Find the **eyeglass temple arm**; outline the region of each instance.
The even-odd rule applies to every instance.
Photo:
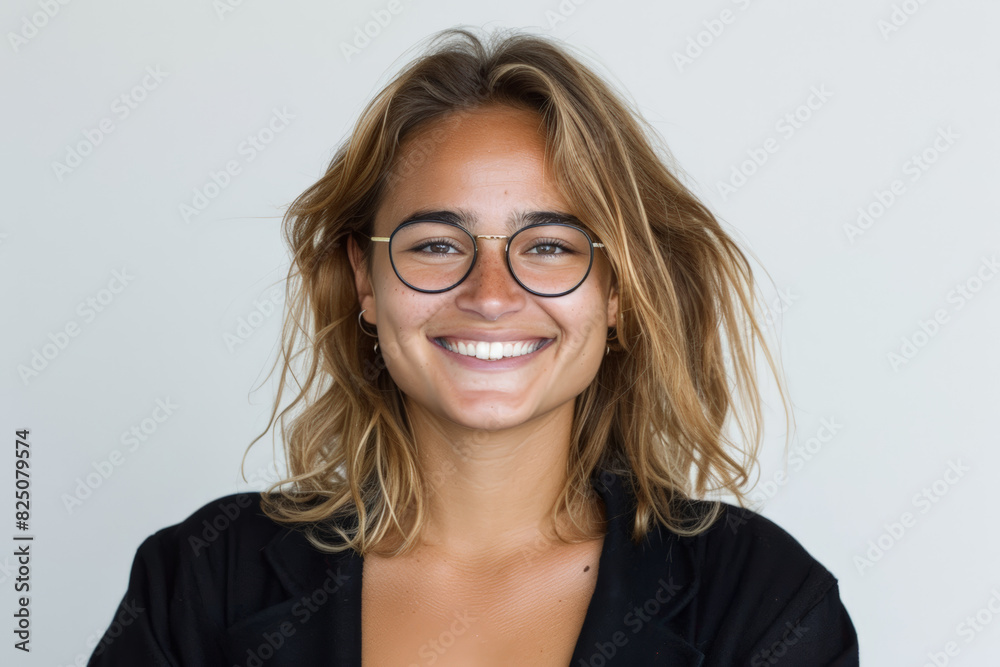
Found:
[[[476,238],[506,239],[509,236],[493,235],[476,235],[475,239]],[[391,238],[387,237],[377,237],[373,236],[369,237],[372,241],[381,242],[389,242]],[[605,247],[603,243],[592,242],[592,247]]]

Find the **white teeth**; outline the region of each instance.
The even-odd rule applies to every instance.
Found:
[[[454,344],[441,338],[437,339],[449,350],[464,355],[486,360],[492,360],[520,356],[534,352],[545,341],[529,342],[490,342],[480,341],[475,343],[460,341]]]

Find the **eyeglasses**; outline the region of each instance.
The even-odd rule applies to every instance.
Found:
[[[570,293],[582,284],[589,274],[593,263],[593,247],[603,248],[604,244],[593,242],[587,232],[581,228],[567,223],[545,222],[525,226],[512,235],[473,235],[459,224],[430,220],[416,220],[404,223],[395,229],[390,237],[368,237],[374,242],[388,242],[391,262],[399,279],[410,288],[425,293],[440,293],[456,287],[472,272],[478,253],[478,239],[508,239],[504,249],[507,266],[514,278],[524,289],[538,296],[555,297]]]

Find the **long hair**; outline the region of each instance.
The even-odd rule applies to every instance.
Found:
[[[493,104],[536,111],[546,134],[546,156],[558,184],[584,224],[604,242],[619,294],[618,334],[592,383],[576,398],[566,483],[552,516],[565,511],[578,528],[592,492],[591,476],[606,470],[622,477],[637,501],[632,537],[638,541],[657,523],[686,536],[706,530],[721,514],[720,494],[731,494],[742,507],[763,432],[754,343],[759,342],[778,384],[786,416],[790,415],[778,369],[757,322],[758,299],[748,259],[711,213],[679,179],[668,150],[639,113],[566,46],[544,37],[502,30],[482,39],[467,29],[452,28],[433,35],[426,51],[405,68],[370,101],[347,140],[338,148],[325,174],[290,205],[284,221],[284,237],[292,252],[280,357],[281,376],[269,423],[251,446],[279,419],[289,475],[262,494],[262,510],[275,521],[298,525],[318,549],[333,552],[352,548],[362,555],[396,534],[399,554],[414,545],[426,513],[425,488],[401,393],[358,325],[359,306],[346,241],[352,235],[361,246],[370,275],[373,244],[369,240],[377,207],[394,182],[418,168],[438,136],[418,130],[429,121]],[[293,401],[278,413],[288,375],[298,384]],[[735,415],[741,436],[735,441],[725,431]]]

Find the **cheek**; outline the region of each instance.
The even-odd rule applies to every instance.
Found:
[[[426,295],[415,294],[402,285],[391,285],[377,292],[379,303],[379,322],[380,350],[390,371],[395,370],[401,373],[406,373],[415,365],[423,367],[427,365],[434,350],[430,347],[435,344],[428,339],[425,333],[429,323],[434,322],[438,312],[443,306],[443,300],[430,298]]]
[[[598,290],[585,296],[577,306],[566,311],[561,318],[565,323],[563,329],[565,337],[564,346],[570,353],[577,354],[592,353],[599,348],[602,355],[607,339],[607,304]]]

